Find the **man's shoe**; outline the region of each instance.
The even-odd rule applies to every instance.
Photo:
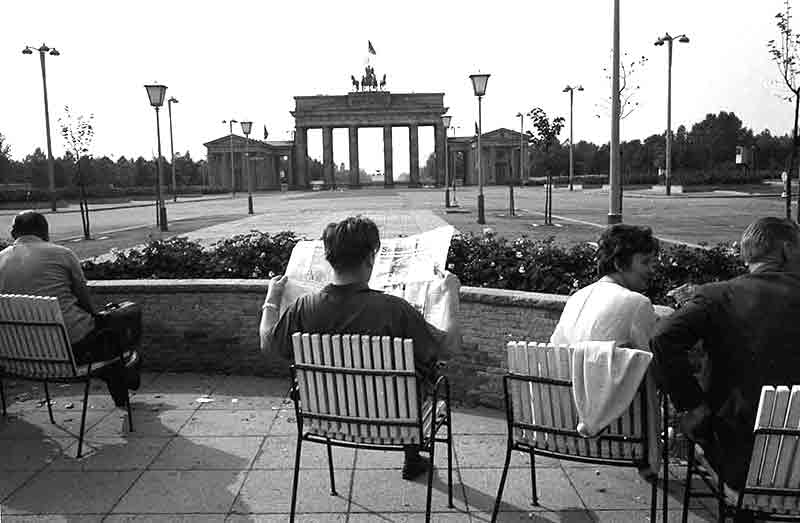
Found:
[[[414,480],[430,470],[431,462],[429,458],[417,454],[414,458],[406,457],[402,472],[402,478],[405,480]]]

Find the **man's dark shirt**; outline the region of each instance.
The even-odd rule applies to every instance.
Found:
[[[328,285],[319,292],[303,296],[287,309],[269,334],[270,346],[287,359],[293,359],[291,335],[297,332],[327,334],[358,334],[400,337],[414,340],[415,365],[427,381],[433,376],[433,366],[441,352],[445,335],[427,323],[422,315],[407,302],[401,298],[370,289],[363,283],[343,285]]]
[[[692,410],[704,401],[711,407],[712,417],[705,433],[707,455],[724,480],[734,488],[742,488],[753,443],[752,433],[762,385],[791,385],[800,383],[800,351],[797,346],[800,335],[800,275],[772,270],[767,268],[723,282],[703,285],[683,307],[658,324],[651,343],[659,376],[678,410]],[[709,391],[703,392],[693,374],[687,353],[701,339],[711,361],[711,375]]]

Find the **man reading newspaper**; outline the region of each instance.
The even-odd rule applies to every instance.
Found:
[[[314,333],[379,335],[413,339],[415,364],[424,385],[431,385],[436,376],[436,362],[448,353],[459,348],[460,340],[457,318],[459,283],[457,277],[441,270],[444,259],[435,260],[425,241],[432,237],[401,238],[382,248],[377,227],[370,219],[358,216],[328,225],[323,232],[321,246],[316,242],[300,242],[293,252],[286,275],[273,277],[270,281],[262,312],[260,327],[261,350],[275,352],[287,359],[292,359],[291,334],[298,332]],[[416,444],[406,447],[403,479],[415,479],[431,467],[430,460],[420,456]],[[448,228],[439,235],[446,235],[446,245],[438,242],[436,250],[446,256],[452,229]],[[330,271],[314,254],[322,248]],[[375,266],[387,268],[377,288],[375,276],[383,270]],[[327,285],[318,286],[327,277]],[[404,297],[411,297],[413,304]]]

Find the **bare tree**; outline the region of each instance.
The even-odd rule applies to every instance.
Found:
[[[640,71],[646,64],[648,60],[644,55],[636,59],[631,59],[627,53],[624,53],[623,58],[620,62],[620,86],[619,90],[620,106],[620,120],[624,119],[634,112],[638,107],[640,103],[636,100],[640,87],[637,78],[637,71]],[[595,108],[598,112],[594,115],[598,118],[601,118],[600,112],[611,115],[611,98],[609,97],[599,103],[595,104]],[[611,81],[611,77],[610,66],[605,66],[603,71],[607,80]]]
[[[783,97],[787,101],[794,101],[795,106],[793,135],[789,167],[784,184],[784,190],[786,195],[785,204],[786,219],[791,219],[791,179],[795,167],[798,142],[798,113],[800,109],[800,87],[797,81],[797,77],[800,72],[800,57],[798,53],[800,46],[800,35],[794,34],[791,25],[791,16],[789,0],[784,1],[784,10],[775,15],[777,28],[780,34],[778,41],[770,40],[767,44],[769,52],[779,71],[780,76],[783,80],[788,93]],[[797,220],[800,221],[800,206],[798,210]]]
[[[548,117],[545,111],[539,107],[535,107],[526,114],[530,118],[536,133],[527,132],[529,143],[541,152],[546,156],[549,153],[551,145],[559,143],[558,138],[566,120],[562,117],[554,117],[551,121]],[[546,176],[547,183],[545,189],[545,225],[552,225],[552,173],[549,165],[545,162]]]
[[[82,115],[74,115],[68,105],[64,107],[64,116],[59,118],[61,134],[69,151],[72,155],[75,162],[75,179],[80,191],[80,209],[84,235],[84,239],[90,239],[90,230],[88,200],[86,189],[86,174],[81,167],[83,159],[87,160],[91,157],[90,150],[94,138],[93,113],[86,117]]]

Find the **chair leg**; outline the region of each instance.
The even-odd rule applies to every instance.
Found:
[[[662,408],[663,436],[662,455],[663,479],[663,492],[662,521],[666,523],[668,520],[669,464],[669,437],[668,398],[665,392],[663,395]]]
[[[430,446],[430,466],[428,471],[427,488],[426,513],[426,523],[430,522],[432,495],[432,486],[435,457],[435,441],[433,437],[431,437]],[[432,422],[435,426],[435,415],[432,419]],[[433,414],[436,414],[435,403],[433,409],[434,409]]]
[[[55,421],[53,415],[50,396],[49,394],[49,390],[47,380],[42,383],[44,384],[44,388],[48,410],[49,416],[51,423],[55,424]]]
[[[80,429],[77,456],[75,457],[80,458],[82,454],[82,447],[84,435],[86,416],[87,409],[88,405],[88,398],[90,386],[90,379],[87,377],[84,393],[82,412]]]
[[[533,451],[530,451],[530,459],[532,483],[532,493],[531,504],[534,506],[539,506],[537,488],[536,483],[535,460],[535,455]]]
[[[506,457],[503,470],[498,490],[492,516],[491,522],[494,523],[498,515],[505,483],[510,463],[512,449],[510,443],[507,447]]]
[[[687,523],[688,519],[689,504],[691,499],[692,479],[694,468],[694,445],[691,444],[687,464],[687,469],[686,480],[684,490],[682,513],[682,523]]]
[[[657,477],[653,479],[651,487],[651,496],[650,519],[650,523],[656,523],[657,519],[658,488],[658,479]],[[668,519],[663,519],[664,523],[667,523]],[[666,490],[664,493],[665,500],[666,498]]]
[[[7,414],[7,410],[5,397],[3,384],[2,377],[0,377],[0,402],[2,403],[3,415],[4,416],[8,415]]]
[[[452,431],[451,418],[450,401],[448,396],[447,409],[447,427],[448,435],[447,439],[448,461],[448,504],[449,508],[454,508],[453,499],[452,470],[452,448],[453,444],[452,439]]]
[[[327,442],[327,447],[329,470],[331,490],[331,495],[335,496],[338,495],[336,491],[335,484],[335,480],[333,467],[332,448],[331,444],[329,439]]]
[[[301,445],[302,441],[301,434],[298,432],[297,441],[296,454],[294,471],[291,502],[290,517],[290,523],[294,522],[295,514],[297,491],[299,476],[299,470],[301,455]]]

